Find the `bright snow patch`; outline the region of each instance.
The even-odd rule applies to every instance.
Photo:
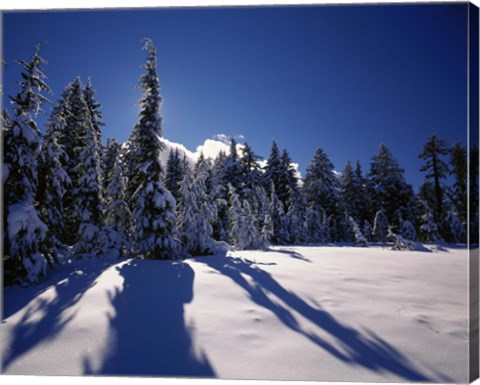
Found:
[[[375,247],[276,247],[269,251],[245,251],[192,259],[181,262],[130,259],[110,262],[75,261],[50,276],[47,282],[34,288],[9,287],[4,292],[4,321],[2,325],[2,355],[6,374],[107,374],[206,377],[256,379],[284,379],[334,381],[407,381],[468,382],[468,265],[467,250],[459,248],[437,249],[433,252],[398,252]]]

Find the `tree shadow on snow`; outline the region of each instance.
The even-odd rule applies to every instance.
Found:
[[[10,293],[10,287],[4,291],[4,320],[25,307],[24,313],[20,320],[14,327],[12,331],[12,339],[3,359],[2,371],[4,371],[18,358],[42,342],[54,339],[75,316],[76,312],[71,309],[95,283],[96,278],[109,266],[115,262],[89,261],[75,263],[58,270],[45,282],[36,287],[22,288],[16,288]],[[52,295],[42,295],[48,290],[53,290]]]
[[[294,293],[284,288],[268,273],[258,267],[255,263],[244,258],[237,258],[225,256],[216,256],[197,260],[231,279],[246,291],[252,301],[273,313],[284,325],[303,336],[341,361],[353,365],[357,365],[376,372],[389,372],[410,381],[418,381],[425,382],[433,380],[413,367],[409,360],[392,346],[375,334],[366,335],[355,329],[340,322],[325,310],[313,307]],[[335,343],[330,343],[316,334],[304,329],[299,325],[291,311],[277,301],[272,301],[266,294],[270,293],[286,305],[311,322],[324,332],[328,333],[334,339]],[[249,282],[244,276],[249,276],[253,282]]]
[[[93,359],[84,356],[84,374],[156,376],[215,377],[215,373],[204,353],[196,351],[192,339],[192,326],[186,325],[184,317],[184,305],[190,302],[193,298],[194,271],[188,264],[180,262],[144,260],[140,264],[135,259],[117,268],[124,280],[123,287],[109,295],[115,314],[108,314],[110,324],[107,350],[104,354],[103,361],[98,369],[94,368]]]
[[[270,251],[278,253],[285,254],[291,257],[291,258],[301,260],[310,263],[312,263],[312,261],[308,258],[297,252],[288,248],[271,248]]]

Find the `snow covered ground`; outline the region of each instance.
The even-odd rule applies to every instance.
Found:
[[[3,370],[7,374],[88,374],[208,377],[231,379],[294,379],[298,380],[390,382],[408,381],[468,382],[468,327],[467,284],[468,268],[467,251],[462,248],[434,248],[434,252],[397,252],[375,247],[305,247],[274,247],[269,251],[243,251],[176,262],[131,259],[119,261],[75,261],[52,274],[47,282],[32,288],[9,287],[4,290],[4,319],[1,326]]]

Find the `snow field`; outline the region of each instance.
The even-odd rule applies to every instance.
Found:
[[[11,287],[5,290],[5,317],[2,327],[2,355],[5,374],[101,374],[206,377],[241,379],[392,382],[468,382],[468,345],[467,250],[460,248],[439,248],[432,252],[400,252],[377,248],[299,246],[295,247],[272,247],[270,251],[237,251],[222,255],[199,257],[181,262],[130,259],[111,263],[83,261],[73,263],[52,274],[48,281],[36,288]]]

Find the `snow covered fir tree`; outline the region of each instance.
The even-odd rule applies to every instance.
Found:
[[[478,147],[467,149],[457,142],[450,146],[433,134],[418,157],[423,163],[419,170],[425,173],[424,182],[417,191],[407,182],[404,171],[390,149],[382,142],[365,172],[358,160],[348,161],[341,172],[337,170],[324,149],[317,147],[302,179],[297,171],[287,149],[280,148],[274,139],[268,155],[264,161],[248,143],[239,143],[233,138],[228,139],[228,149],[211,158],[202,155],[191,160],[180,147],[167,147],[164,140],[156,47],[150,39],[144,39],[146,59],[138,85],[142,92],[137,121],[125,144],[111,138],[102,143],[102,129],[109,122],[103,122],[101,102],[97,100],[93,78],[85,83],[78,77],[68,84],[53,105],[44,95],[51,93],[42,70],[46,62],[40,55],[40,44],[29,61],[19,60],[21,70],[18,94],[10,97],[11,105],[2,113],[3,161],[3,260],[6,284],[37,284],[52,269],[70,259],[101,258],[108,256],[153,259],[179,259],[193,256],[214,254],[218,248],[229,246],[239,250],[268,248],[273,245],[350,244],[364,247],[372,243],[388,247],[411,249],[417,242],[478,243]],[[37,117],[46,110],[50,113],[43,127],[37,124]]]

